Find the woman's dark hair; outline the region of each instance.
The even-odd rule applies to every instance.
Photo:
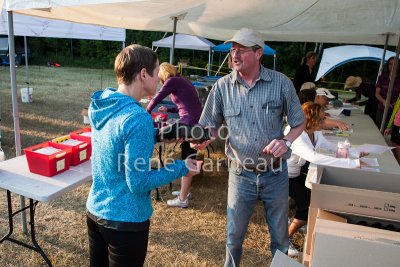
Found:
[[[300,91],[298,96],[301,104],[311,101],[312,102],[314,102],[316,95],[316,90],[314,89],[307,89]]]
[[[156,53],[149,48],[139,45],[134,44],[126,47],[118,54],[115,60],[114,68],[117,78],[118,84],[122,84],[129,85],[133,82],[142,69],[145,68],[148,74],[152,76],[155,69],[158,58]]]
[[[309,53],[308,51],[304,57],[303,57],[301,61],[301,65],[302,65],[306,64],[307,60],[308,59],[309,59],[315,56],[316,58],[317,54],[317,53],[313,51],[309,51]]]
[[[392,60],[394,65],[395,56],[392,57],[390,57],[387,61],[387,62],[384,67],[383,72],[385,75],[389,75],[389,64]],[[399,65],[400,65],[398,62],[397,71],[397,76],[399,76],[400,74],[400,69]]]

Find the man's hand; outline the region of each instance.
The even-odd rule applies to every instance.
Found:
[[[218,136],[218,134],[216,130],[210,128],[206,128],[210,131],[210,139],[203,142],[190,143],[190,147],[197,150],[200,150],[204,149],[214,141]]]
[[[284,140],[280,140],[274,139],[263,149],[263,152],[269,154],[273,154],[273,156],[277,158],[282,156],[283,154],[287,152],[288,148],[285,143]]]
[[[158,109],[159,112],[167,112],[167,107],[163,106],[160,106]]]
[[[202,161],[199,161],[192,159],[189,158],[185,160],[185,164],[189,171],[185,176],[187,177],[191,177],[196,175],[200,173]]]
[[[361,151],[359,156],[360,158],[370,155],[368,154],[370,153],[366,152]]]

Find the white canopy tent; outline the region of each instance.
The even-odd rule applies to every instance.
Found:
[[[56,20],[42,18],[22,15],[18,14],[14,14],[14,32],[15,36],[43,37],[62,38],[96,40],[119,41],[124,42],[126,37],[125,29],[85,24]],[[1,12],[0,25],[0,35],[8,35],[8,22],[7,13],[3,5],[3,8]],[[1,5],[4,1],[0,1]]]
[[[340,46],[324,49],[319,68],[316,77],[316,81],[325,76],[329,73],[334,69],[346,63],[354,61],[367,60],[380,61],[382,57],[384,50],[376,47],[366,46],[347,45],[345,46]],[[395,53],[391,51],[386,51],[385,58],[385,62],[391,57],[395,56]]]
[[[44,37],[59,38],[80,39],[95,40],[118,41],[125,42],[126,34],[125,29],[78,23],[42,18],[23,15],[18,14],[14,14],[14,36],[35,37]],[[6,1],[0,0],[0,6],[2,6],[0,22],[0,35],[8,35],[8,18],[6,9]],[[26,37],[25,40],[25,54],[27,54],[27,50]],[[28,72],[27,70],[26,79],[28,84]],[[26,67],[27,65],[27,59],[25,58]]]
[[[42,1],[16,0],[7,0],[9,10],[19,13],[77,22],[95,24],[129,29],[163,31],[172,31],[173,27],[172,18],[177,18],[177,32],[205,37],[218,40],[226,40],[232,36],[235,31],[245,26],[253,28],[264,34],[267,41],[318,42],[333,43],[372,44],[385,44],[385,35],[389,34],[388,45],[396,45],[400,32],[400,0],[354,0],[350,1],[338,0],[288,0],[284,1],[268,0],[222,0],[218,1],[212,0],[149,0],[145,1],[131,0],[76,0],[66,1],[62,0]]]
[[[152,42],[152,48],[157,47],[163,47],[172,49],[176,48],[181,49],[188,49],[205,51],[209,51],[208,70],[208,75],[210,75],[211,57],[211,53],[212,49],[215,45],[210,41],[202,37],[195,36],[191,35],[181,34],[175,34],[175,44],[173,39],[173,35],[157,41]]]

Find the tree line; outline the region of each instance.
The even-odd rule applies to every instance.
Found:
[[[30,64],[43,65],[50,61],[59,63],[62,66],[67,66],[97,68],[113,68],[114,59],[122,47],[122,43],[113,41],[82,40],[74,39],[45,38],[29,37],[28,42],[31,53]],[[290,77],[293,77],[295,71],[300,62],[303,55],[308,51],[316,49],[316,43],[284,42],[267,42],[267,44],[277,51],[277,70],[285,74]],[[368,79],[374,81],[379,67],[379,63],[370,61],[358,61],[346,64],[341,67],[334,70],[327,78],[331,81],[342,82],[350,75],[360,76]],[[176,49],[174,53],[175,59],[174,64],[182,60],[188,61],[191,66],[201,67],[205,67],[208,62],[208,53],[204,51],[199,51],[180,49]],[[127,30],[126,35],[126,45],[135,43],[151,47],[153,41],[163,39],[165,32],[158,32]],[[169,61],[169,49],[165,48],[158,48],[157,53],[161,62]],[[213,65],[220,65],[227,54],[215,52],[213,58]],[[263,59],[263,65],[272,69],[274,60],[272,56],[265,56]],[[342,44],[324,44],[323,48],[340,45]],[[205,72],[197,71],[193,71],[193,74],[207,75]],[[216,40],[209,40],[217,45],[223,42]]]

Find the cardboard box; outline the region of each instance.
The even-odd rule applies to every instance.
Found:
[[[310,207],[351,213],[395,220],[400,220],[400,175],[394,174],[362,171],[351,169],[338,168],[325,166],[318,166],[318,183],[313,185],[312,190]]]
[[[285,254],[278,250],[277,250],[275,254],[271,264],[270,267],[304,267],[303,265],[291,258]]]
[[[323,219],[317,218],[315,226],[313,250],[312,254],[311,263],[311,267],[353,267],[357,266],[368,267],[392,267],[399,266],[400,260],[400,233],[394,232],[368,227]]]
[[[304,250],[303,257],[305,259],[310,259],[310,255],[312,255],[313,234],[314,232],[315,223],[317,218],[340,222],[347,222],[347,219],[345,218],[317,208],[310,208],[308,217],[307,230],[306,238],[303,250]],[[304,261],[303,259],[303,263],[304,265]]]
[[[310,261],[311,257],[309,254],[308,255],[304,249],[303,251],[302,260],[302,264],[307,267],[311,266],[310,265]]]

